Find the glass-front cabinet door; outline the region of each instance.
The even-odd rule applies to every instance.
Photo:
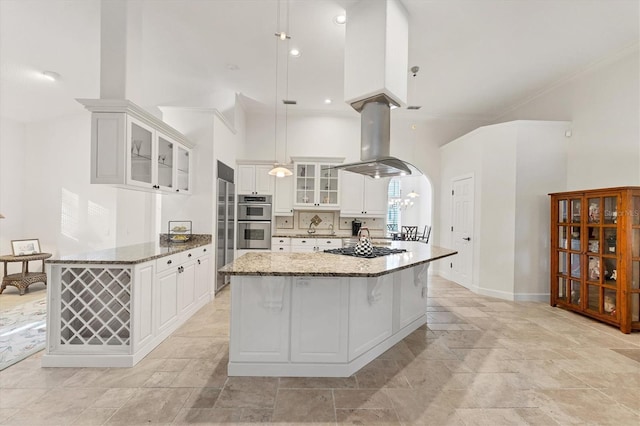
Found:
[[[157,184],[161,189],[168,190],[172,190],[174,185],[174,156],[175,144],[171,139],[164,135],[158,133],[157,150]]]
[[[295,167],[295,189],[294,204],[302,206],[315,206],[318,202],[316,198],[316,165],[309,163],[298,163]]]
[[[177,166],[175,171],[176,175],[176,189],[181,193],[190,193],[191,189],[190,175],[191,165],[191,154],[189,150],[178,145],[176,155],[177,161],[176,159]]]
[[[640,190],[631,197],[631,205],[628,213],[631,217],[631,256],[632,262],[631,269],[630,296],[630,317],[632,326],[636,325],[640,326]]]
[[[319,182],[320,186],[319,191],[319,203],[323,206],[337,206],[339,203],[339,187],[338,170],[332,168],[332,165],[326,164],[320,164],[320,177]]]
[[[129,154],[127,164],[127,184],[149,188],[154,186],[154,159],[156,155],[156,149],[154,141],[154,130],[149,126],[133,118],[129,117],[127,121],[127,150]]]

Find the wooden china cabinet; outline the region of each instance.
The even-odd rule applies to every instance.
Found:
[[[622,332],[629,333],[633,330],[640,330],[640,187],[619,187],[613,188],[557,193],[551,194],[551,305],[569,309],[619,327]]]

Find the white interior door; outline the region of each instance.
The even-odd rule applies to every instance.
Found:
[[[473,266],[473,240],[472,242],[474,219],[474,180],[472,176],[468,176],[463,178],[454,179],[452,185],[452,241],[454,250],[458,250],[458,255],[452,258],[452,277],[453,281],[468,288],[472,286]]]

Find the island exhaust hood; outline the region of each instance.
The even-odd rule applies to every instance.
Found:
[[[390,111],[392,107],[399,107],[406,104],[408,67],[408,19],[406,10],[399,0],[363,0],[347,11],[347,22],[345,44],[345,101],[361,114],[361,162],[338,165],[335,168],[376,178],[402,176],[418,176],[422,174],[415,166],[403,160],[390,156]]]

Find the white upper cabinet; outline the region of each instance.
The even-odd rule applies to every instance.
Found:
[[[340,186],[338,170],[331,168],[340,162],[325,161],[320,161],[316,162],[294,162],[294,175],[293,202],[294,208],[303,209],[316,209],[338,210],[340,206]]]
[[[269,175],[268,172],[272,169],[273,165],[255,164],[238,164],[237,194],[252,195],[258,194],[263,195],[273,195],[274,191],[274,177]]]
[[[123,100],[107,100],[81,99],[80,101],[92,114],[91,159],[91,184],[112,184],[129,188],[187,194],[191,193],[191,144],[182,134],[129,101]]]
[[[350,172],[340,172],[341,187],[340,196],[340,210],[342,216],[371,217],[384,217],[387,212],[387,199],[389,178],[376,179],[366,176]]]
[[[275,178],[275,190],[273,210],[274,210],[274,215],[279,216],[293,216],[293,191],[294,177],[284,177],[282,178]]]

